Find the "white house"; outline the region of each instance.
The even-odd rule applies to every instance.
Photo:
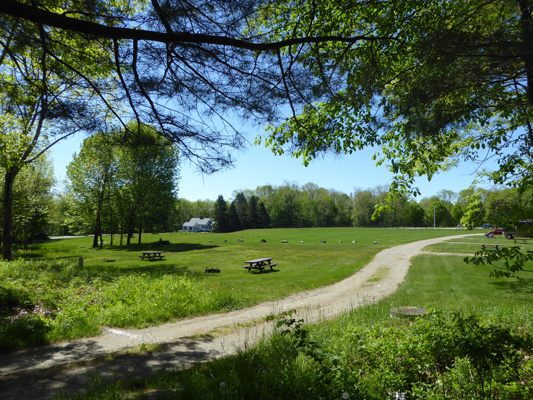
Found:
[[[183,224],[183,232],[212,232],[214,223],[210,218],[205,218],[201,217],[199,218],[192,218],[190,221]]]

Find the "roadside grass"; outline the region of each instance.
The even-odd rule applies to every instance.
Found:
[[[355,309],[335,320],[307,326],[298,315],[286,316],[276,333],[254,346],[237,354],[181,371],[163,371],[153,378],[135,381],[134,387],[123,381],[91,388],[87,394],[76,398],[91,399],[169,398],[178,399],[309,399],[439,399],[533,399],[533,310],[531,303],[533,292],[533,272],[521,272],[521,280],[489,278],[490,267],[466,265],[461,256],[421,255],[415,258],[405,280],[394,294],[375,304]],[[421,306],[429,310],[427,317],[410,320],[391,317],[391,307]],[[472,238],[459,245],[453,241],[439,245],[439,252],[467,253],[477,238]]]
[[[501,248],[508,247],[519,247],[522,252],[531,251],[533,250],[533,240],[529,241],[526,243],[516,243],[512,240],[509,240],[503,237],[499,236],[492,238],[487,238],[483,235],[478,235],[459,239],[453,239],[446,243],[440,243],[429,246],[425,249],[427,251],[436,252],[473,254],[482,250],[482,246],[493,246],[497,245]]]

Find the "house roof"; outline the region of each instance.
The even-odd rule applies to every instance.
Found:
[[[193,226],[198,225],[200,226],[205,225],[209,225],[213,223],[210,218],[193,218],[188,222],[184,223],[183,226]]]

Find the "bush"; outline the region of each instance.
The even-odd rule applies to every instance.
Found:
[[[1,321],[0,328],[0,351],[21,349],[32,346],[42,345],[48,341],[47,335],[51,329],[49,322],[39,315],[29,315],[10,321],[6,319]]]
[[[337,382],[345,382],[344,390],[352,392],[356,397],[382,399],[384,393],[395,394],[404,393],[411,399],[484,399],[531,398],[533,388],[523,383],[532,380],[530,356],[533,348],[532,334],[517,333],[510,327],[483,323],[476,317],[457,314],[446,315],[440,312],[433,311],[426,317],[417,319],[414,323],[396,326],[387,321],[372,328],[362,327],[352,327],[341,340],[343,368],[336,369],[343,374],[337,378]]]

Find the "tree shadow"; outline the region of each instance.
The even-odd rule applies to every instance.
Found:
[[[278,269],[272,269],[274,270],[267,269],[261,270],[253,269],[249,271],[250,274],[257,275],[261,275],[273,273],[280,272],[280,270]]]
[[[152,276],[174,275],[183,276],[185,275],[190,276],[202,276],[204,271],[197,271],[188,267],[180,266],[176,264],[164,264],[160,261],[146,261],[146,265],[139,266],[125,267],[121,266],[117,267],[109,266],[97,266],[98,269],[103,272],[113,272],[114,275],[128,275],[134,273],[140,273]]]
[[[206,349],[201,342],[210,342],[211,338],[207,337],[200,340],[192,340],[182,339],[160,345],[156,351],[143,351],[143,345],[134,346],[130,352],[121,351],[110,354],[109,349],[101,345],[98,339],[83,339],[68,343],[36,348],[10,353],[4,353],[0,361],[0,369],[17,371],[8,379],[0,380],[0,390],[4,399],[43,398],[55,398],[59,395],[98,392],[109,384],[120,381],[129,385],[138,383],[153,376],[163,370],[170,371],[178,368],[183,369],[211,359],[220,352]],[[50,360],[55,360],[49,368]],[[39,385],[35,384],[38,379]]]
[[[128,245],[108,247],[109,250],[120,251],[133,252],[146,251],[150,250],[168,252],[182,252],[200,250],[204,250],[211,249],[219,247],[218,245],[207,245],[192,243],[179,243],[164,245],[160,245],[159,242],[153,242],[149,243],[133,244]]]
[[[533,278],[522,279],[518,280],[510,278],[504,280],[494,281],[488,282],[495,287],[500,290],[512,293],[533,294]]]

